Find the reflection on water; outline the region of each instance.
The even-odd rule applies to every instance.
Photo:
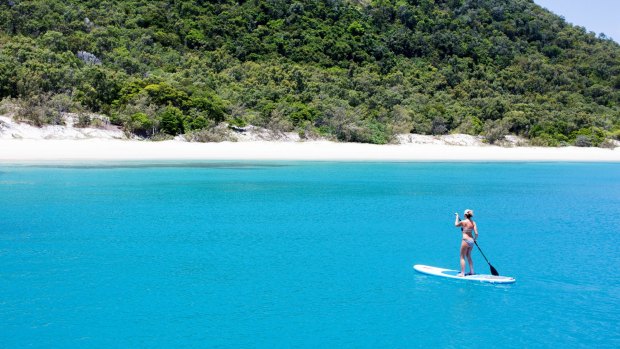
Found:
[[[11,166],[32,168],[67,169],[138,169],[142,168],[146,169],[151,168],[195,168],[218,169],[248,169],[271,168],[290,166],[292,163],[280,162],[265,162],[259,161],[255,162],[217,161],[203,161],[199,160],[193,161],[152,161],[112,161],[76,162],[33,163],[23,162],[16,164],[11,164]]]

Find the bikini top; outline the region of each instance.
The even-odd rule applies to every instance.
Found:
[[[464,227],[461,227],[462,232],[465,233],[471,233],[473,230],[473,228],[469,228],[465,229]],[[470,220],[472,223],[473,225],[473,221]]]

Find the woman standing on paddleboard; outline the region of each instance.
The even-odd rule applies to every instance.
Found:
[[[478,237],[478,233],[476,223],[472,219],[473,215],[473,211],[469,209],[464,211],[465,220],[459,220],[459,214],[455,212],[455,226],[458,227],[460,226],[462,231],[462,240],[460,250],[460,262],[461,272],[457,276],[474,275],[474,268],[471,256],[471,252]],[[466,257],[469,264],[470,270],[469,274],[465,274],[465,259]],[[471,235],[473,231],[474,235]]]

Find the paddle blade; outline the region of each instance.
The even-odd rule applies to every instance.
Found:
[[[491,274],[495,276],[499,276],[499,274],[497,270],[491,265],[489,263]]]

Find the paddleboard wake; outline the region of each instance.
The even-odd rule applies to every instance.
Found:
[[[485,274],[480,274],[461,276],[457,276],[460,272],[460,271],[418,264],[413,266],[414,269],[419,272],[424,274],[442,277],[462,280],[467,281],[473,281],[489,283],[500,284],[507,284],[514,283],[517,281],[513,277],[503,276],[497,276]]]

